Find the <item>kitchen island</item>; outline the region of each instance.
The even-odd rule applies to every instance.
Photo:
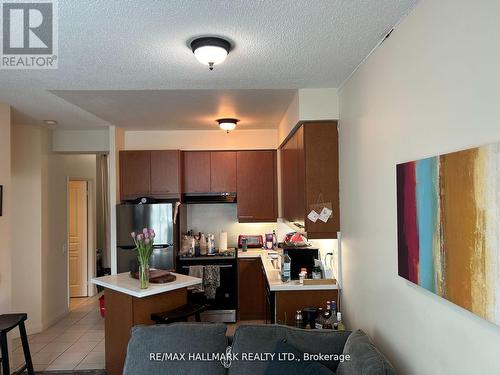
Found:
[[[105,323],[105,364],[108,375],[122,375],[131,328],[136,325],[143,324],[155,324],[149,317],[153,313],[167,311],[181,306],[187,303],[187,288],[201,283],[201,279],[180,274],[174,274],[177,280],[163,284],[152,284],[146,289],[140,289],[138,280],[131,278],[130,273],[121,273],[116,275],[106,276],[92,279],[92,283],[104,287],[105,305],[106,310]]]
[[[260,319],[261,317],[258,310],[252,311],[248,314],[243,310],[252,309],[261,304],[265,312],[265,320],[269,323],[273,323],[291,325],[295,325],[295,311],[301,310],[305,307],[322,307],[326,306],[326,301],[331,300],[338,300],[339,284],[330,284],[305,285],[296,280],[292,280],[284,283],[281,279],[280,270],[274,267],[271,260],[270,254],[277,252],[257,249],[250,249],[245,252],[238,250],[238,258],[240,262],[240,270],[244,262],[250,261],[259,266],[253,269],[260,269],[261,277],[265,293],[262,297],[258,295],[260,287],[251,288],[246,282],[245,279],[251,279],[250,284],[255,284],[255,280],[259,278],[256,272],[249,278],[247,274],[244,280],[240,274],[240,319]]]

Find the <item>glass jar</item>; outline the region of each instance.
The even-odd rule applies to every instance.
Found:
[[[150,267],[149,269],[149,264],[140,264],[139,269],[139,274],[140,288],[143,289],[147,289],[149,286],[149,273]]]

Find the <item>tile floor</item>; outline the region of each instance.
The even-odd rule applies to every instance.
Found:
[[[88,298],[75,298],[70,301],[70,313],[61,320],[43,332],[29,336],[30,349],[35,371],[81,370],[94,369],[104,369],[104,320],[100,315],[98,309],[98,296]],[[20,367],[24,362],[23,354],[20,339],[13,339],[13,351],[12,360],[15,367]]]

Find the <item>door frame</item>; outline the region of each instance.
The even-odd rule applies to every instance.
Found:
[[[95,189],[93,179],[67,176],[66,185],[66,197],[67,205],[66,222],[66,248],[67,298],[68,308],[70,303],[69,270],[69,229],[70,231],[69,220],[70,217],[69,212],[70,208],[69,195],[69,185],[70,181],[85,181],[87,184],[87,278],[87,297],[91,297],[97,294],[96,286],[91,283],[91,279],[95,277],[96,273],[96,250],[96,232],[95,227],[96,223],[94,201]]]

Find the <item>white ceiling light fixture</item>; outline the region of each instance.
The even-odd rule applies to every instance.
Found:
[[[202,37],[196,39],[191,42],[191,48],[195,56],[199,62],[203,64],[208,66],[211,71],[215,65],[222,63],[226,58],[231,48],[231,44],[226,40],[221,38],[215,37]]]
[[[238,119],[230,118],[224,118],[216,120],[218,123],[220,128],[228,133],[230,131],[235,129],[237,124],[239,121]]]
[[[55,120],[43,120],[43,121],[46,125],[53,126],[57,125],[59,123]]]

